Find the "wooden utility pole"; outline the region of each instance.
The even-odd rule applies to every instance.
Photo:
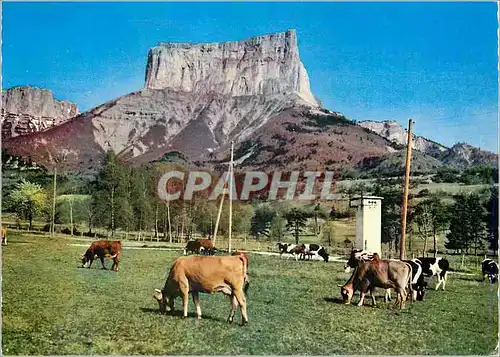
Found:
[[[405,249],[407,214],[408,196],[410,173],[411,156],[412,146],[412,119],[409,119],[408,129],[407,150],[405,178],[404,192],[402,208],[402,218],[401,231],[400,254],[400,259],[403,260],[405,259]]]
[[[228,239],[228,250],[229,254],[231,253],[231,249],[232,227],[232,202],[233,180],[233,157],[234,143],[232,140],[231,145],[231,158],[229,172],[230,173],[229,180],[229,218]]]
[[[74,226],[73,219],[73,197],[71,196],[68,200],[68,202],[70,210],[70,224],[71,226],[70,230],[71,234],[69,235],[73,236],[73,230]]]
[[[57,167],[55,164],[54,168],[53,183],[53,193],[52,212],[51,237],[53,237],[55,232],[55,218],[56,198],[56,194],[57,174]]]
[[[224,183],[224,186],[222,194],[218,212],[217,218],[213,234],[212,243],[215,248],[216,241],[218,228],[220,220],[223,204],[225,193],[226,195],[226,187]]]

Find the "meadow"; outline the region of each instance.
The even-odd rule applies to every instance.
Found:
[[[12,231],[7,246],[2,247],[2,349],[4,355],[145,355],[236,355],[298,355],[365,354],[390,355],[485,355],[494,352],[498,339],[498,310],[497,287],[481,281],[479,276],[450,274],[446,291],[428,290],[423,302],[416,302],[401,311],[383,302],[383,290],[377,290],[377,307],[372,307],[369,298],[364,307],[341,304],[338,284],[343,284],[348,278],[341,263],[306,262],[283,259],[273,256],[250,255],[249,278],[251,282],[248,297],[249,326],[240,327],[241,316],[238,310],[233,325],[226,323],[230,308],[230,301],[221,295],[201,295],[202,321],[196,320],[194,306],[190,298],[188,319],[158,313],[158,304],[152,297],[155,288],[161,288],[168,268],[181,251],[145,249],[124,249],[118,273],[102,270],[98,261],[89,269],[79,268],[78,258],[87,248],[75,244],[89,244],[90,240],[81,240]],[[180,314],[181,302],[177,298],[176,309]]]

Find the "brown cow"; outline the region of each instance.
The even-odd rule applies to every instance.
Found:
[[[212,294],[220,292],[232,298],[232,306],[228,321],[232,324],[236,308],[240,306],[242,317],[242,325],[246,324],[248,320],[246,308],[246,299],[243,288],[247,274],[247,261],[244,256],[239,254],[235,256],[209,257],[203,256],[195,256],[181,257],[175,260],[169,272],[168,277],[162,290],[155,289],[157,293],[153,297],[158,301],[160,312],[174,313],[174,301],[176,297],[181,296],[183,305],[183,318],[187,318],[189,293],[191,293],[196,307],[197,315],[198,319],[201,319],[201,310],[199,302],[199,293],[205,293]]]
[[[97,240],[99,241],[94,241],[84,255],[82,255],[82,268],[89,262],[88,268],[90,268],[96,255],[101,261],[102,265],[102,269],[106,269],[104,262],[104,258],[106,257],[113,260],[113,264],[110,270],[118,271],[119,257],[122,249],[122,245],[121,241],[117,241]]]
[[[188,241],[186,246],[184,250],[184,255],[187,255],[188,252],[193,252],[197,254],[202,254],[214,255],[215,251],[213,244],[211,239],[198,239],[194,240]]]
[[[1,232],[2,244],[7,245],[7,226],[3,225],[2,224]]]
[[[405,262],[397,260],[380,260],[377,253],[372,261],[362,262],[356,269],[347,283],[343,286],[339,285],[341,288],[341,294],[345,303],[349,304],[356,290],[360,290],[361,294],[358,306],[362,306],[364,301],[365,295],[369,290],[373,303],[375,307],[375,298],[373,294],[375,287],[379,287],[385,289],[394,288],[398,296],[397,302],[402,309],[406,300],[406,286],[410,291],[410,296],[413,295],[411,284],[412,273],[412,269],[411,265]]]

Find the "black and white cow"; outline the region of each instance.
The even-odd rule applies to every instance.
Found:
[[[423,275],[430,278],[436,275],[438,282],[435,287],[435,290],[437,290],[442,283],[442,290],[445,290],[445,287],[447,279],[447,275],[449,268],[449,262],[445,258],[437,257],[422,257],[417,259],[422,263]]]
[[[302,244],[302,245],[304,249],[304,260],[307,256],[308,259],[312,259],[314,257],[320,257],[326,262],[328,262],[329,258],[329,254],[328,254],[323,246],[316,244]]]
[[[424,277],[422,263],[417,259],[413,259],[411,260],[402,260],[411,265],[412,269],[412,281],[411,281],[413,293],[413,301],[417,300],[422,302],[425,292],[427,286],[427,282],[424,281]]]
[[[499,266],[497,262],[491,259],[487,258],[482,261],[482,276],[483,282],[485,279],[486,274],[491,284],[493,284],[498,281],[499,270]]]
[[[282,256],[285,253],[292,255],[295,259],[297,261],[299,257],[303,250],[301,245],[298,245],[289,243],[285,243],[278,242],[276,245],[280,254],[280,260]]]

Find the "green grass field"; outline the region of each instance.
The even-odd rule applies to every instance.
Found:
[[[221,295],[201,295],[201,306],[204,319],[198,322],[194,317],[195,308],[190,298],[190,318],[183,320],[178,316],[161,315],[157,312],[158,306],[152,297],[155,288],[162,288],[166,271],[172,262],[182,252],[131,249],[123,251],[119,273],[101,270],[98,263],[91,269],[78,269],[78,257],[86,248],[72,246],[75,240],[11,232],[8,246],[2,248],[2,274],[3,316],[2,347],[4,355],[77,355],[100,354],[196,355],[273,354],[277,355],[386,354],[390,355],[427,354],[475,355],[492,353],[497,343],[498,328],[497,287],[478,281],[478,277],[450,275],[446,291],[428,291],[423,302],[417,302],[401,312],[383,303],[383,290],[378,291],[378,306],[373,309],[369,298],[365,307],[341,305],[338,284],[344,283],[348,278],[340,263],[298,262],[265,256],[251,255],[249,275],[251,282],[248,299],[249,325],[241,328],[239,310],[233,326],[226,323],[230,308],[230,301]],[[180,310],[182,304],[178,298],[175,309]]]

